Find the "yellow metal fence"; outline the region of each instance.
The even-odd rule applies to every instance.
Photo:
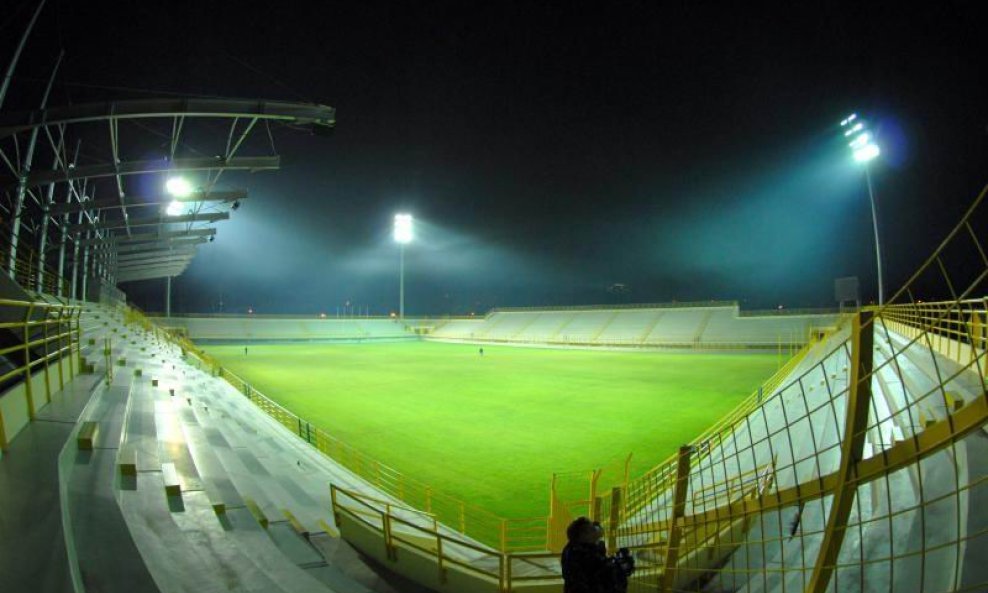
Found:
[[[4,318],[17,320],[0,322],[0,329],[10,331],[18,342],[0,349],[0,353],[12,364],[10,369],[0,375],[0,385],[15,378],[23,381],[28,419],[33,421],[38,410],[51,401],[54,392],[63,388],[79,370],[78,360],[81,307],[38,301],[27,301],[0,299],[0,310],[5,312]],[[0,408],[0,450],[6,451],[12,434],[8,436],[2,410]],[[32,375],[43,370],[44,388],[43,393],[36,393]],[[68,368],[64,370],[60,361],[64,357],[69,360]]]

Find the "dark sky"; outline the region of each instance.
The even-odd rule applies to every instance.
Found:
[[[224,179],[228,186],[246,186],[251,196],[174,285],[177,311],[234,311],[331,313],[344,301],[368,305],[378,315],[396,307],[398,254],[389,234],[394,212],[411,211],[419,222],[417,241],[406,250],[409,313],[458,313],[504,306],[736,299],[748,308],[832,306],[834,277],[858,274],[867,299],[875,298],[874,246],[864,178],[839,137],[838,121],[853,110],[867,117],[884,151],[872,169],[878,199],[888,288],[898,287],[948,231],[988,178],[988,43],[978,2],[931,2],[920,11],[899,3],[814,3],[802,8],[700,8],[697,3],[475,3],[271,2],[49,2],[12,90],[12,101],[29,101],[61,45],[67,53],[57,100],[146,96],[99,87],[123,87],[196,94],[318,101],[338,108],[338,127],[331,139],[286,132],[275,139],[284,163],[280,171]],[[160,310],[164,281],[124,285],[139,305]],[[21,28],[26,7],[0,30],[6,38]],[[627,295],[607,291],[614,282],[628,285]]]

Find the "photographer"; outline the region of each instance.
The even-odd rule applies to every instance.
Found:
[[[562,553],[561,564],[564,583],[564,593],[624,593],[627,589],[627,577],[634,571],[634,561],[626,549],[622,549],[615,557],[607,557],[601,526],[585,517],[580,517],[572,522],[567,529],[568,542]]]

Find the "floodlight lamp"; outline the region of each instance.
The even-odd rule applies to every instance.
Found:
[[[859,122],[859,123],[855,124],[843,134],[847,137],[860,131],[864,128],[863,124]]]
[[[183,213],[184,207],[182,203],[176,200],[172,200],[169,204],[166,209],[166,214],[169,216],[178,216]]]
[[[880,154],[880,148],[875,144],[869,143],[853,151],[853,156],[855,161],[865,163],[879,156]]]
[[[411,242],[413,238],[413,219],[411,214],[397,214],[394,218],[394,224],[393,235],[395,242],[402,244],[406,244]]]
[[[849,145],[852,149],[856,149],[870,143],[871,137],[869,133],[866,132],[861,134],[849,143]]]
[[[852,113],[852,114],[848,116],[848,117],[841,121],[841,127],[843,127],[854,121],[857,117],[856,113]]]
[[[177,198],[184,198],[189,196],[193,193],[194,189],[191,183],[183,177],[177,176],[176,177],[172,177],[167,180],[165,188],[170,195]]]

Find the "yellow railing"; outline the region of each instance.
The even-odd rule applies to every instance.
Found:
[[[509,552],[484,546],[444,530],[436,515],[374,498],[355,491],[335,486],[331,487],[332,504],[337,526],[345,524],[344,517],[355,521],[379,534],[384,542],[387,559],[396,561],[398,549],[413,550],[435,561],[441,583],[446,577],[446,571],[453,568],[474,576],[496,582],[499,591],[512,591],[514,586],[535,583],[561,583],[558,562],[558,554],[546,552]]]
[[[18,247],[16,259],[14,263],[14,279],[22,288],[57,296],[69,295],[71,288],[68,280],[59,276],[56,271],[47,266],[34,249],[22,242]],[[0,249],[0,262],[5,270],[8,264],[9,248],[8,244],[1,244]]]
[[[79,371],[78,353],[80,334],[79,319],[82,309],[77,306],[48,303],[43,301],[27,301],[0,299],[0,310],[16,311],[16,315],[5,315],[8,319],[14,317],[18,320],[0,322],[0,329],[11,331],[18,343],[0,349],[0,354],[13,364],[13,368],[0,375],[0,384],[16,379],[23,382],[25,391],[27,415],[30,420],[34,419],[38,409],[49,403],[53,392],[64,387]],[[0,409],[0,449],[6,451],[8,446],[8,436],[2,409]],[[31,375],[40,369],[44,372],[44,394],[36,393]],[[67,373],[59,362],[64,356],[69,362]],[[42,395],[45,401],[38,401]]]
[[[691,458],[691,462],[695,464],[700,462],[710,450],[711,444],[722,439],[722,433],[729,431],[741,419],[746,417],[776,390],[781,384],[805,358],[808,353],[821,341],[822,337],[818,335],[813,337],[768,379],[726,415],[691,441],[688,445],[694,448],[696,452]],[[675,467],[678,454],[674,454],[632,481],[625,491],[623,502],[625,508],[622,513],[629,516],[638,512],[653,500],[657,494],[670,488],[676,477]]]

